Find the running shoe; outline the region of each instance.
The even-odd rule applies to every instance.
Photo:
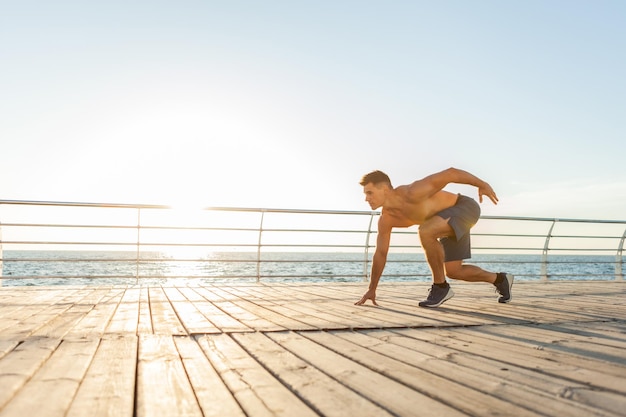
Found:
[[[440,306],[441,304],[454,296],[454,293],[449,285],[445,289],[433,284],[429,290],[429,294],[426,300],[419,302],[419,307],[430,307],[432,308]]]
[[[496,287],[496,292],[500,294],[498,301],[500,303],[506,303],[510,302],[512,298],[512,294],[511,292],[514,280],[514,276],[512,274],[504,273],[498,273],[498,276],[502,276],[502,280],[498,284],[494,284]]]

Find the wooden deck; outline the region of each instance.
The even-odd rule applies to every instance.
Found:
[[[626,416],[626,282],[515,283],[513,303],[499,305],[489,285],[453,283],[456,296],[438,309],[421,309],[416,302],[427,294],[428,284],[381,283],[378,296],[380,307],[352,305],[364,292],[366,284],[214,285],[191,287],[63,287],[0,288],[0,416],[140,416],[359,416]]]

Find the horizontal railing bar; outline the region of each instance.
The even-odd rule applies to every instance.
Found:
[[[136,246],[136,242],[112,242],[108,241],[100,242],[53,241],[2,241],[3,244],[22,245],[46,245],[50,246],[59,245],[96,246]],[[175,243],[153,242],[142,242],[140,246],[151,247],[252,247],[257,248],[259,244],[223,243]],[[286,247],[333,248],[363,248],[363,245],[315,244],[302,244],[285,243],[281,244],[262,244],[261,247],[274,248]],[[534,247],[493,247],[477,246],[472,248],[474,250],[505,250],[540,251],[544,248]],[[615,248],[549,248],[549,251],[615,251]],[[399,249],[418,249],[422,246],[402,245],[394,245],[390,248]],[[372,248],[376,246],[369,246]]]
[[[85,263],[89,262],[116,263],[135,263],[136,259],[97,259],[75,258],[65,258],[61,259],[53,258],[0,258],[0,261],[20,263],[20,262],[45,263]],[[260,261],[256,259],[247,259],[249,260],[235,259],[211,260],[205,259],[183,259],[175,258],[171,259],[149,258],[140,258],[139,264],[150,263],[256,263]],[[360,264],[363,260],[346,259],[261,259],[260,263],[351,263]],[[495,264],[499,263],[514,264],[543,264],[542,260],[521,260],[519,261],[506,259],[502,260],[488,260],[472,259],[469,263],[478,264]],[[590,260],[548,260],[547,263],[552,264],[588,264]],[[386,263],[405,263],[426,264],[426,260],[404,259],[388,259]],[[593,264],[615,264],[614,260],[594,260]],[[367,262],[371,262],[370,258]]]
[[[71,245],[84,246],[127,246],[134,247],[137,243],[103,242],[64,242],[32,241],[2,241],[6,244],[19,245],[47,245],[52,246],[56,245],[61,246]],[[260,246],[256,244],[224,243],[156,243],[142,242],[141,246],[150,247],[187,247],[191,248],[208,247],[230,247],[255,248]],[[335,245],[313,244],[299,244],[286,243],[282,244],[264,244],[260,247],[271,248],[333,248],[340,249],[353,248],[363,248],[363,245]],[[535,247],[484,247],[478,246],[471,249],[477,251],[489,250],[508,251],[541,251],[543,248]],[[550,248],[549,251],[610,251],[615,252],[615,248]],[[391,247],[393,249],[419,249],[420,247],[405,245],[396,245]],[[376,246],[369,246],[372,248]]]
[[[82,275],[26,275],[22,276],[8,276],[3,279],[20,280],[74,280],[78,279],[101,280],[135,280],[137,276],[131,275],[122,276],[118,275],[92,275],[88,276]],[[230,280],[237,279],[257,279],[257,274],[251,275],[147,275],[140,275],[139,278],[143,280],[158,280],[181,279],[191,280],[208,279],[226,279]],[[361,278],[361,274],[325,274],[311,275],[293,274],[275,275],[261,274],[260,277],[268,279],[290,279],[313,278],[317,279],[324,278],[330,279],[343,278]],[[613,277],[612,273],[577,274],[573,273],[565,274],[547,274],[552,278],[577,277]],[[415,273],[411,274],[386,274],[386,278],[404,278],[417,277],[430,278],[431,274],[422,274]],[[517,273],[515,277],[539,277],[540,273],[531,273],[521,274]]]
[[[76,228],[120,229],[136,230],[138,226],[119,226],[97,225],[60,225],[38,224],[3,223],[2,226],[21,227]],[[250,228],[231,228],[209,227],[148,226],[141,226],[141,229],[158,230],[176,230],[187,231],[191,230],[200,231],[226,231],[249,232],[258,232],[258,229]],[[320,229],[263,229],[263,232],[287,232],[310,233],[353,233],[364,234],[368,231],[358,230]],[[621,236],[575,235],[551,235],[551,238],[586,239],[620,239]],[[545,235],[510,234],[473,233],[472,236],[495,237],[500,237],[545,238]],[[410,232],[394,231],[394,234],[415,234]],[[3,241],[3,243],[17,243],[13,241]],[[374,234],[377,232],[373,231],[370,233]],[[128,244],[136,244],[136,242]]]
[[[0,204],[17,205],[52,206],[81,207],[108,208],[145,209],[188,210],[188,208],[184,208],[168,205],[140,204],[100,203],[39,201],[29,200],[0,200]],[[260,208],[222,207],[203,207],[198,209],[202,211],[222,211],[245,212],[255,212],[293,214],[334,214],[357,215],[380,215],[380,211],[364,211],[330,210],[292,209]],[[515,216],[499,216],[485,215],[480,219],[499,220],[526,221],[551,222],[599,223],[604,224],[626,224],[626,220],[579,219],[567,218],[558,218]]]
[[[94,225],[92,224],[88,225],[82,224],[78,225],[66,224],[48,224],[26,223],[2,223],[2,227],[26,227],[49,228],[95,228],[118,229],[137,229],[137,225],[98,225]]]
[[[100,280],[104,279],[113,280],[130,280],[135,281],[137,277],[134,275],[127,275],[123,276],[115,275],[69,275],[32,275],[28,276],[11,276],[3,277],[3,279],[20,280],[32,279],[41,280],[61,280],[66,279],[70,280],[77,279]],[[257,275],[209,275],[203,276],[181,275],[140,275],[139,278],[143,280],[146,279],[163,279],[176,279],[180,278],[189,279],[256,279]]]
[[[93,228],[116,229],[126,229],[137,230],[137,225],[116,226],[102,225],[89,225],[83,224],[79,225],[59,224],[40,224],[18,223],[3,223],[2,227],[27,227],[50,228]],[[204,231],[231,231],[258,232],[258,228],[238,228],[216,227],[202,227],[180,226],[158,226],[142,225],[140,229],[157,230],[182,230],[187,231],[191,230]],[[276,228],[274,229],[263,229],[264,232],[299,232],[340,233],[355,233],[363,234],[368,233],[364,230],[344,229],[292,229]]]
[[[59,259],[51,258],[45,259],[35,258],[0,258],[3,262],[19,262],[48,263],[52,262],[67,263],[85,263],[89,262],[116,263],[137,263],[136,259],[100,259],[68,258]],[[225,259],[221,260],[199,259],[171,259],[149,258],[140,258],[138,263],[178,263],[182,262],[189,263],[256,263],[260,261],[256,259],[243,260],[241,259]],[[340,260],[334,259],[299,259],[283,260],[261,259],[261,263],[291,263],[295,262],[302,263],[355,263],[360,264],[363,260],[345,259]],[[424,263],[425,261],[414,260],[409,261],[401,260],[388,260],[388,262],[407,262]]]
[[[478,236],[491,237],[513,237],[534,238],[543,238],[545,239],[546,234],[515,234],[493,233],[485,233],[475,232],[477,233],[471,232],[472,237]]]
[[[121,242],[79,242],[73,241],[69,242],[65,241],[64,242],[58,241],[25,241],[6,240],[2,241],[3,244],[20,245],[47,245],[51,246],[58,245],[82,245],[86,246],[90,245],[105,246],[136,246],[136,242],[127,242],[129,243]]]
[[[175,211],[220,211],[264,213],[303,214],[327,214],[350,215],[367,215],[369,216],[379,214],[378,212],[364,211],[331,210],[293,209],[261,208],[223,207],[212,207],[184,208],[168,205],[142,204],[107,203],[69,202],[37,201],[26,200],[0,200],[0,204],[15,205],[46,206],[81,207],[104,208],[141,209],[159,209]]]
[[[613,253],[615,253],[615,248],[550,248],[549,247],[548,252],[559,251],[609,251]]]
[[[566,223],[589,223],[612,224],[626,224],[626,220],[613,220],[591,219],[560,218],[545,218],[535,217],[513,216],[498,216],[487,215],[479,217],[480,219],[491,220],[500,220],[523,221],[553,222]]]
[[[540,238],[544,238],[545,240],[546,234],[540,235],[513,234],[492,234],[476,233],[472,233],[472,237],[478,236],[501,237],[519,237]],[[621,237],[616,235],[612,236],[585,235],[578,235],[580,236],[572,235],[551,235],[551,238],[588,238],[611,239],[618,239]]]
[[[87,241],[35,241],[31,240],[27,241],[12,241],[1,241],[5,244],[43,245],[95,245],[106,246],[123,245],[136,246],[136,242],[119,242],[103,241],[99,242]],[[141,246],[172,247],[235,247],[239,246],[244,247],[258,247],[259,245],[255,243],[186,243],[164,242],[141,242]],[[263,244],[262,247],[321,247],[336,248],[345,247],[362,248],[364,245],[352,244],[354,245],[332,244],[302,244],[280,243],[274,244]]]
[[[609,236],[587,235],[551,235],[551,238],[563,238],[584,239],[620,239],[621,236]]]

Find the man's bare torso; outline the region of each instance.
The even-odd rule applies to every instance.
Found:
[[[453,206],[457,202],[458,195],[445,191],[439,191],[431,196],[424,198],[416,198],[412,197],[408,186],[404,185],[395,189],[396,193],[401,199],[401,204],[392,208],[387,208],[383,207],[382,214],[391,227],[408,227],[421,224],[432,217],[437,213],[446,208]]]

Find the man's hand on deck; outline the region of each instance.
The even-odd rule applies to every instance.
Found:
[[[374,290],[369,289],[363,296],[359,301],[355,302],[355,305],[363,305],[368,299],[372,301],[373,305],[379,306],[378,305],[375,300],[376,298],[376,291]]]

